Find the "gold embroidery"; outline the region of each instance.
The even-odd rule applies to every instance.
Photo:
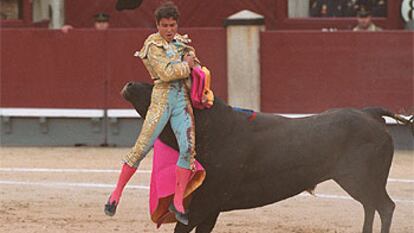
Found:
[[[135,144],[129,153],[124,157],[124,162],[133,167],[138,167],[139,163],[145,156],[148,151],[148,148],[145,148],[148,146],[156,128],[161,119],[162,114],[164,113],[167,107],[168,97],[168,91],[169,85],[165,83],[161,83],[154,86],[151,98],[151,103],[148,110],[147,114],[142,127],[141,131]]]
[[[162,38],[158,32],[149,36],[146,40],[141,50],[134,55],[141,58],[155,84],[151,98],[151,102],[139,136],[134,146],[128,154],[124,157],[124,162],[133,167],[137,167],[148,151],[149,146],[152,142],[154,132],[160,122],[162,115],[166,110],[168,102],[168,97],[170,85],[169,82],[180,79],[184,80],[184,84],[188,84],[191,71],[188,63],[182,61],[182,56],[188,53],[195,57],[195,61],[199,64],[199,60],[195,56],[195,51],[193,47],[186,45],[191,41],[187,35],[182,36],[178,34],[175,37],[175,44],[170,44]],[[194,169],[195,146],[194,119],[193,113],[187,90],[186,94],[187,110],[192,118],[193,125],[190,128],[188,134],[189,152],[191,169]]]
[[[191,70],[187,63],[181,61],[182,56],[188,53],[189,54],[195,57],[195,63],[200,64],[200,60],[196,57],[194,48],[186,44],[191,41],[187,35],[183,35],[176,34],[175,39],[179,46],[173,46],[163,39],[159,33],[154,33],[147,38],[142,49],[134,55],[140,57],[149,72],[152,79],[156,80],[160,80],[164,82],[168,82],[181,79],[185,79],[189,77]]]

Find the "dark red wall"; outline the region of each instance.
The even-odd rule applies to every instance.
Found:
[[[109,83],[108,88],[108,104],[109,108],[130,107],[119,95],[120,91],[126,82],[133,80],[151,82],[148,74],[140,59],[133,57],[134,51],[140,50],[146,37],[155,31],[148,29],[132,30],[134,29],[124,29],[120,30],[111,30],[112,32],[108,34],[108,56],[107,79]],[[212,86],[216,95],[227,100],[227,84],[226,41],[226,34],[224,29],[217,28],[217,29],[192,29],[182,29],[181,32],[189,35],[193,42],[192,44],[196,49],[197,55],[203,64],[211,70],[212,74]]]
[[[396,111],[413,111],[414,103],[413,47],[414,43],[414,33],[410,32],[357,33],[351,32],[323,33],[319,32],[262,32],[261,37],[261,49],[262,101],[261,106],[263,111],[285,113],[313,113],[336,107],[360,107],[376,105],[386,107]]]
[[[255,12],[264,16],[267,30],[320,30],[323,28],[352,29],[356,24],[356,18],[342,18],[338,17],[330,18],[288,18],[288,0],[262,0],[258,1],[246,0],[195,0],[191,1],[185,0],[173,0],[181,11],[181,16],[179,24],[183,27],[222,27],[225,19],[231,15],[242,10],[249,10]],[[154,15],[154,11],[163,0],[144,0],[142,4],[138,9],[119,12],[114,9],[116,0],[71,0],[65,2],[66,10],[65,8],[66,23],[79,27],[93,27],[93,20],[92,16],[98,12],[108,12],[111,16],[111,23],[112,27],[136,27],[155,28]],[[404,22],[401,17],[401,1],[387,1],[388,9],[386,18],[375,18],[374,22],[385,29],[402,29],[404,26]]]
[[[8,29],[1,31],[1,78],[0,107],[79,108],[130,108],[129,104],[122,99],[119,93],[124,84],[129,80],[151,82],[149,77],[141,61],[133,56],[134,52],[140,49],[146,37],[154,31],[146,29],[114,29],[102,32],[94,30],[73,30],[66,35],[59,31],[25,29],[23,30]],[[212,70],[213,79],[212,84],[216,94],[226,99],[227,95],[226,56],[226,37],[224,29],[182,29],[182,33],[187,33],[194,39],[198,55],[204,64]]]
[[[288,0],[275,0],[275,15],[276,27],[271,28],[271,30],[320,30],[323,28],[335,28],[339,30],[351,30],[355,26],[357,22],[356,18],[352,17],[320,17],[298,18],[288,18]],[[403,29],[405,24],[401,16],[401,1],[397,0],[398,1],[387,1],[387,17],[383,18],[377,17],[373,18],[373,21],[379,26],[385,29]]]
[[[245,9],[253,11],[266,17],[266,26],[274,29],[275,25],[276,0],[262,0],[258,1],[244,0],[208,0],[210,1],[200,0],[191,1],[185,0],[174,0],[173,2],[178,6],[181,14],[179,22],[180,27],[222,27],[225,19],[231,15]],[[142,4],[138,9],[132,10],[128,10],[120,12],[115,10],[115,6],[116,0],[71,0],[65,2],[65,9],[66,23],[79,27],[93,27],[93,20],[92,16],[98,12],[108,12],[111,16],[111,23],[112,27],[134,27],[155,28],[155,21],[154,12],[163,0],[144,0]]]
[[[406,110],[411,111],[414,105],[413,87],[414,81],[414,60],[413,56],[414,32],[392,32],[370,33],[338,32],[333,33],[311,32],[273,32],[261,33],[261,62],[262,110],[268,112],[293,113],[313,113],[336,107],[361,107],[373,105],[380,105],[399,112]],[[151,82],[140,60],[132,56],[135,50],[139,50],[146,36],[154,31],[147,29],[113,29],[103,32],[88,29],[74,30],[67,34],[57,31],[38,29],[2,29],[1,36],[0,107],[78,108],[130,108],[129,104],[120,97],[119,93],[124,84],[131,80]],[[189,34],[192,38],[201,61],[209,67],[213,75],[213,89],[217,96],[227,99],[226,31],[220,28],[184,29],[180,31]]]
[[[338,17],[330,18],[288,18],[288,0],[262,0],[258,1],[246,0],[211,0],[207,1],[203,0],[174,0],[181,12],[180,27],[222,27],[224,19],[237,12],[247,9],[265,16],[265,22],[267,30],[319,30],[323,28],[351,29],[356,23],[356,18],[342,18]],[[144,0],[140,8],[133,10],[129,10],[120,12],[115,10],[116,0],[71,0],[65,2],[65,11],[66,23],[74,26],[78,28],[86,28],[93,27],[93,15],[99,12],[105,12],[111,15],[111,24],[113,28],[135,28],[139,27],[148,28],[155,28],[153,12],[156,8],[163,0]],[[375,18],[374,22],[385,29],[402,29],[405,24],[401,16],[401,0],[387,2],[388,9],[386,18]],[[32,23],[32,0],[23,0],[23,18],[19,20],[0,20],[0,26],[4,28],[25,27],[47,27],[48,21]]]
[[[104,108],[104,85],[105,73],[103,67],[105,49],[101,46],[105,40],[101,33],[87,33],[83,31],[74,31],[67,35],[58,31],[40,30],[1,30],[1,40],[1,107],[37,107],[58,108],[62,107],[69,108]]]

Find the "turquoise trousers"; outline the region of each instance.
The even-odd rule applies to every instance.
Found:
[[[124,161],[131,166],[138,167],[142,160],[153,146],[156,139],[165,127],[168,122],[170,122],[179,147],[179,158],[177,162],[177,166],[188,169],[194,169],[195,145],[195,127],[193,110],[191,104],[188,87],[184,84],[184,79],[172,82],[155,84],[153,90],[151,98],[151,102],[140,133],[136,143],[131,152],[128,153]]]

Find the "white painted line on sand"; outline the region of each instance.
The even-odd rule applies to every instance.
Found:
[[[414,183],[414,180],[406,179],[402,179],[388,178],[388,182],[404,183]]]
[[[55,173],[53,172],[62,173],[120,173],[120,168],[119,170],[111,169],[64,169],[44,168],[0,168],[0,172],[45,172]],[[140,173],[151,173],[151,170],[139,170],[138,168],[137,172]]]
[[[352,197],[348,196],[335,195],[327,194],[320,194],[316,193],[318,194],[313,195],[318,198],[329,199],[333,199],[350,200],[354,200]],[[391,197],[391,198],[394,202],[401,203],[405,203],[414,204],[414,200],[400,199],[395,199]],[[304,192],[304,193],[299,194],[299,196],[306,197],[310,197],[314,196],[308,193]]]
[[[60,169],[52,168],[0,168],[0,172],[48,172],[55,173],[53,172],[72,173],[120,173],[120,168],[119,170],[113,169],[84,169],[64,168]],[[414,180],[408,179],[402,179],[390,178],[389,177],[388,182],[403,183],[414,183]],[[136,173],[146,173],[150,174],[152,170],[142,170],[138,169]]]
[[[115,188],[115,184],[90,183],[80,183],[58,182],[34,182],[20,181],[0,180],[0,185],[15,185],[32,186],[55,187],[64,187],[62,188],[69,187],[91,188],[111,188],[111,189]],[[126,188],[129,189],[142,189],[149,190],[149,186],[139,185],[127,185]]]
[[[112,184],[92,183],[79,183],[57,182],[36,182],[18,181],[4,180],[0,180],[0,185],[10,185],[33,186],[37,186],[53,188],[65,188],[69,187],[82,188],[101,188],[112,189],[116,186]],[[347,196],[336,195],[326,194],[321,194],[317,193],[319,194],[315,194],[315,197],[324,199],[347,200],[353,200],[351,197]],[[139,185],[127,185],[125,189],[138,189],[149,190],[149,186]],[[392,199],[396,202],[399,203],[414,204],[414,200],[410,200],[395,198],[397,199]],[[313,197],[308,193],[305,192],[298,195],[298,197]]]

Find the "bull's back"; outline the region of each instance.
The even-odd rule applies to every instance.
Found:
[[[235,197],[226,209],[250,208],[269,204],[295,195],[325,180],[332,178],[339,161],[346,159],[346,157],[353,156],[353,150],[366,144],[370,144],[374,146],[382,146],[378,144],[391,144],[389,137],[382,124],[365,113],[354,109],[339,109],[330,111],[310,117],[298,119],[291,119],[263,114],[259,114],[257,119],[256,126],[253,131],[252,143],[253,147],[247,161],[242,185],[235,193]],[[362,156],[372,156],[370,153]]]

